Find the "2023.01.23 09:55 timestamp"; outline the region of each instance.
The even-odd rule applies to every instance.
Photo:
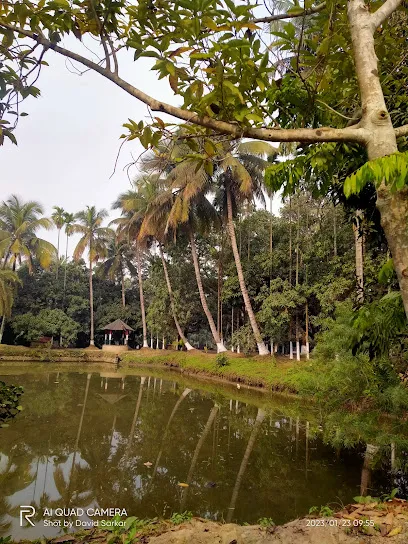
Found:
[[[374,520],[366,519],[355,519],[333,518],[312,518],[310,519],[306,519],[306,527],[322,527],[326,526],[335,527],[374,527]]]

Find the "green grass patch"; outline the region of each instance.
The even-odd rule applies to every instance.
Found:
[[[197,352],[192,353],[171,351],[166,352],[141,350],[126,353],[121,356],[121,365],[130,367],[141,365],[148,365],[178,368],[187,373],[207,376],[264,388],[274,391],[298,392],[296,375],[297,371],[307,363],[282,360],[277,360],[272,357],[247,357],[228,354],[223,358],[223,365],[219,363],[219,355]],[[229,361],[224,361],[226,356]]]

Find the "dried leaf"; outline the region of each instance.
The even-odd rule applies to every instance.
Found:
[[[179,481],[178,486],[185,488],[190,486],[188,485],[190,484],[184,483],[180,483]]]
[[[396,536],[402,532],[402,526],[399,526],[395,528],[388,534],[388,537]]]

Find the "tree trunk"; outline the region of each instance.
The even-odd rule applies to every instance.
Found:
[[[387,110],[378,73],[378,61],[375,50],[374,33],[382,23],[375,19],[377,13],[371,14],[363,0],[350,0],[348,7],[348,16],[353,47],[356,72],[360,90],[363,115],[360,125],[370,132],[366,142],[368,158],[372,160],[389,155],[398,151],[396,137],[389,114]],[[394,265],[397,275],[406,314],[408,319],[408,231],[406,226],[408,219],[408,188],[393,192],[383,182],[377,191],[377,206],[381,215],[381,221],[393,259]]]
[[[194,267],[196,278],[198,288],[203,309],[207,318],[214,340],[216,344],[218,353],[227,351],[224,345],[221,340],[215,325],[214,320],[208,307],[207,302],[202,283],[200,270],[196,248],[195,244],[194,235],[190,226],[189,229],[189,236]]]
[[[92,266],[92,261],[90,257],[89,283],[89,287],[90,305],[90,346],[94,346],[94,315],[93,294],[93,287]],[[90,250],[91,252],[91,248],[90,246]]]
[[[246,286],[239,254],[237,244],[233,220],[231,191],[228,184],[226,188],[227,196],[227,227],[230,238],[240,286],[246,309],[258,349],[259,355],[268,355],[269,351],[264,342],[260,333],[256,319],[249,296]]]
[[[125,288],[124,279],[123,268],[121,271],[121,288],[122,300],[122,304],[124,308],[126,307],[126,303]]]
[[[4,332],[6,320],[6,316],[4,314],[2,317],[2,322],[0,328],[0,345],[2,342],[2,340]]]
[[[59,262],[60,238],[60,234],[61,230],[62,229],[58,228],[57,249],[57,258],[56,275],[56,279],[58,279],[59,266]]]
[[[194,349],[192,345],[188,341],[180,325],[176,316],[173,292],[169,276],[166,262],[164,256],[162,248],[159,242],[159,249],[166,282],[168,290],[170,302],[170,305],[174,322],[178,333],[184,344],[187,350],[190,351]]]
[[[363,246],[363,232],[362,228],[363,218],[363,214],[362,210],[357,210],[355,216],[355,220],[353,223],[353,230],[355,242],[355,266],[356,282],[357,300],[360,305],[364,302],[364,269]]]
[[[68,241],[69,237],[67,233],[66,243],[65,262],[64,272],[64,276],[63,295],[64,300],[65,298],[66,287],[67,271],[67,261],[68,245]]]
[[[269,243],[270,265],[270,285],[271,285],[273,269],[272,259],[273,253],[273,194],[271,191],[270,198],[270,236]]]
[[[232,306],[231,324],[231,350],[233,353],[235,349],[234,346],[233,340],[234,328],[234,307]]]
[[[142,277],[141,262],[140,251],[139,246],[136,247],[137,263],[138,273],[139,293],[141,312],[143,332],[143,348],[148,348],[147,333],[146,317],[145,312],[145,307],[143,289],[143,282]]]
[[[306,352],[306,359],[309,359],[310,355],[309,338],[309,316],[308,303],[306,300],[305,323],[305,332]]]
[[[334,212],[333,221],[333,253],[334,257],[337,257],[337,224],[336,209],[337,208],[333,207]]]
[[[291,214],[292,210],[292,201],[290,196],[289,198],[289,249],[289,282],[291,286],[292,284],[292,218]]]

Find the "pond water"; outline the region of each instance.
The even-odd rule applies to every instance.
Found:
[[[0,429],[0,534],[10,534],[17,539],[57,535],[63,530],[58,526],[46,526],[51,521],[73,521],[73,532],[76,517],[83,521],[94,521],[92,508],[118,508],[140,518],[169,517],[175,512],[191,511],[195,515],[211,519],[255,523],[259,518],[268,517],[280,524],[306,514],[311,506],[331,503],[346,504],[362,491],[374,494],[392,485],[385,471],[371,472],[364,461],[365,446],[355,449],[334,448],[324,444],[315,415],[310,410],[284,398],[194,381],[186,381],[170,372],[160,375],[127,375],[103,371],[90,373],[21,371],[18,375],[0,376],[5,382],[22,385],[25,391],[22,400],[24,410],[4,429]],[[22,505],[35,507],[34,528],[26,521],[20,528],[20,509]],[[60,508],[77,509],[62,514]]]

